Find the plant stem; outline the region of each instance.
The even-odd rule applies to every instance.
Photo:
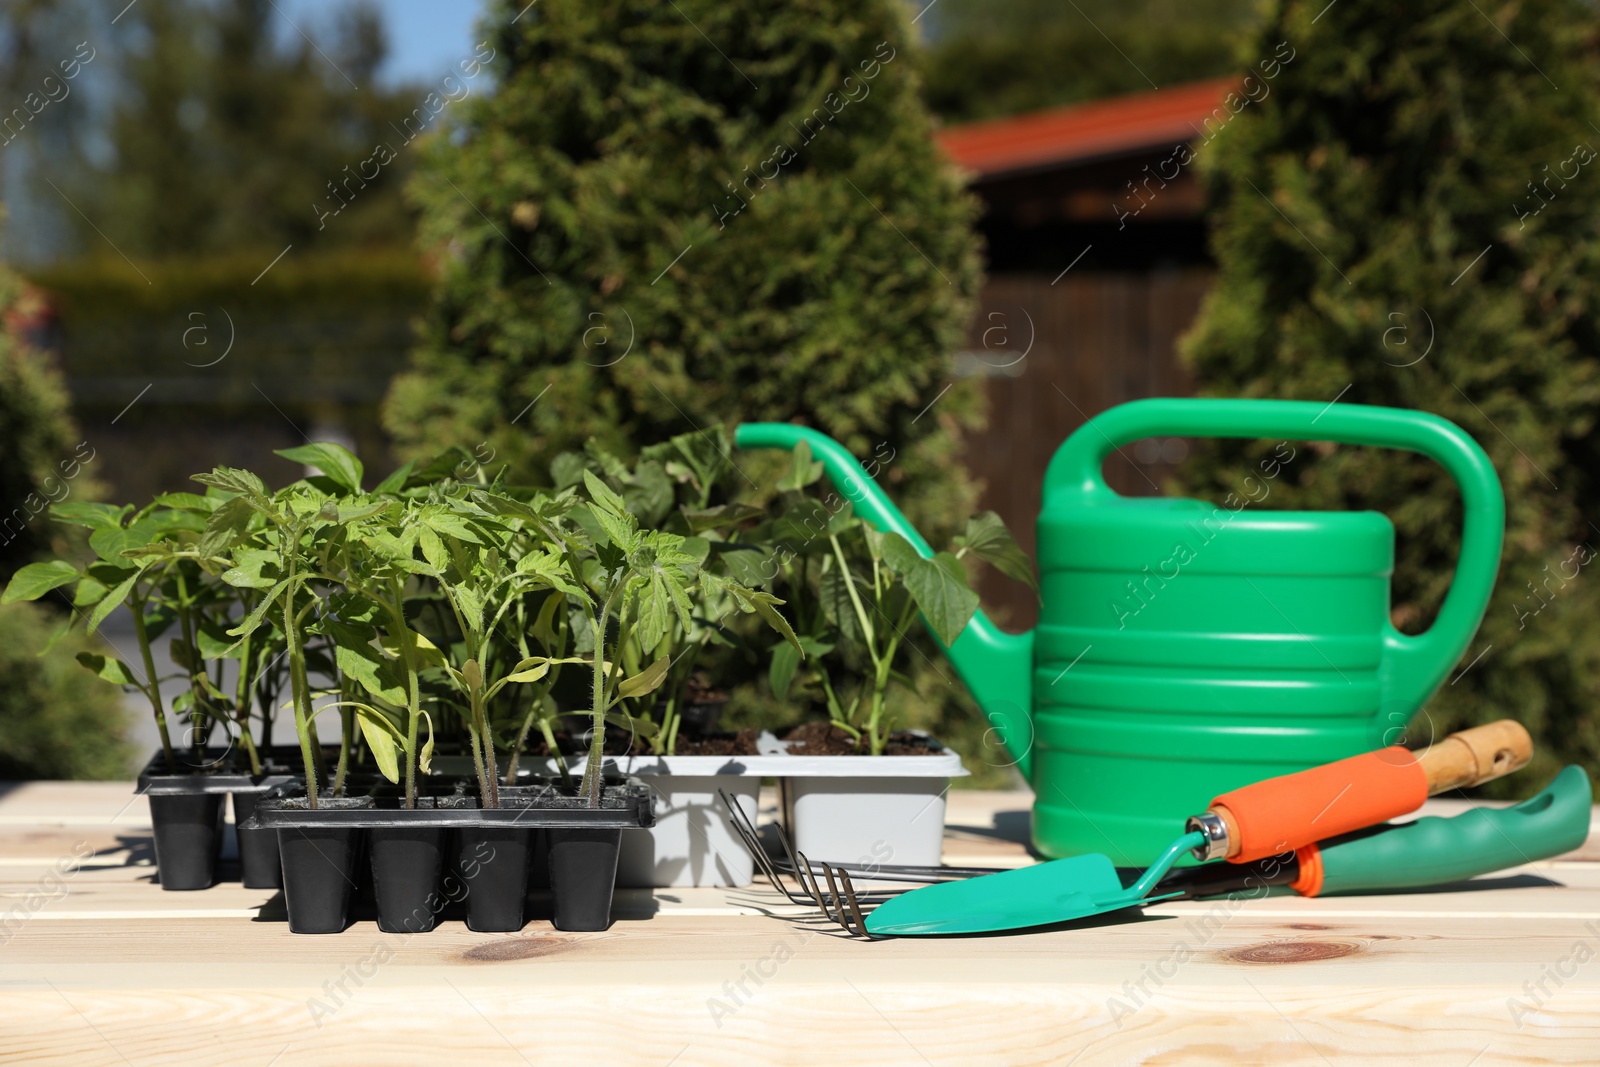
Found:
[[[614,600],[625,586],[624,578],[606,599],[598,616],[594,632],[592,728],[588,763],[585,769],[583,789],[591,809],[599,809],[601,800],[602,765],[604,743],[604,718],[606,709],[605,648],[605,634]]]
[[[541,732],[562,776],[564,787],[571,788],[571,776],[565,757],[558,749],[549,718],[540,718],[539,723]]]
[[[187,651],[185,666],[193,700],[189,714],[191,723],[191,734],[197,765],[205,765],[204,748],[216,719],[211,707],[209,693],[204,686],[197,683],[199,657],[196,628],[182,565],[174,563],[170,568],[175,576],[178,594],[178,614],[180,634]],[[206,729],[199,728],[203,717]]]
[[[845,561],[841,546],[836,535],[830,535],[829,538],[851,601],[863,630],[863,634],[869,653],[876,664],[877,656],[875,647],[875,631],[864,609],[849,568]]]
[[[402,592],[397,583],[391,582],[391,602],[386,604],[396,631],[395,635],[406,677],[407,701],[407,732],[405,782],[405,808],[410,811],[416,807],[417,746],[420,721],[420,695],[415,660],[414,634],[406,623],[402,602]]]
[[[298,638],[298,625],[293,608],[295,560],[291,557],[290,566],[291,581],[283,594],[284,610],[284,627],[290,661],[290,686],[296,721],[296,729],[301,750],[309,806],[313,809],[317,807],[320,767],[313,736],[312,712],[304,651]]]
[[[145,599],[134,593],[129,599],[137,640],[140,647],[146,679],[145,692],[150,701],[161,741],[165,762],[169,773],[177,774],[178,770],[170,739],[168,725],[159,687],[159,683],[144,619]]]
[[[504,784],[508,786],[514,785],[522,752],[526,743],[527,737],[535,721],[537,710],[537,700],[531,706],[520,727],[508,761]]]
[[[339,696],[341,704],[341,732],[340,751],[332,790],[334,797],[343,796],[356,724],[355,709],[352,702],[356,694],[349,691],[348,681],[341,672],[339,679]]]
[[[469,739],[473,752],[480,785],[481,803],[488,808],[499,808],[499,802],[492,741],[490,736],[483,703],[483,692],[481,684],[472,684],[470,688],[471,710],[473,724],[472,735]]]
[[[240,737],[250,761],[252,775],[260,775],[262,771],[260,757],[250,731],[249,716],[252,672],[250,668],[253,632],[242,639],[239,667],[239,674],[236,690],[236,720],[240,733]],[[247,614],[254,604],[246,597],[244,604]]]

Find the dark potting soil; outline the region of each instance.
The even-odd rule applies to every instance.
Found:
[[[717,733],[702,737],[690,737],[680,734],[674,750],[677,755],[752,756],[759,754],[756,742],[757,730],[746,729],[733,733]],[[623,732],[608,730],[603,751],[605,756],[611,757],[647,755],[650,751],[648,742]],[[580,739],[559,731],[556,735],[558,748],[570,759],[579,758],[588,751]],[[525,751],[528,756],[547,758],[552,754],[542,738],[531,737]]]
[[[692,756],[754,756],[759,754],[757,746],[757,730],[745,729],[734,733],[720,733],[701,738],[689,738],[679,737],[675,749],[677,755]]]
[[[811,721],[792,728],[781,735],[780,739],[789,743],[788,751],[792,755],[860,755],[869,754],[864,737],[860,742],[830,722]],[[945,750],[923,736],[904,731],[890,734],[883,755],[899,756],[941,755]]]

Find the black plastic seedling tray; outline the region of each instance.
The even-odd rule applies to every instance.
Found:
[[[654,825],[649,789],[635,779],[607,782],[597,810],[552,782],[500,787],[501,808],[481,809],[463,781],[429,786],[414,809],[404,809],[398,790],[386,784],[355,797],[321,798],[315,811],[307,806],[303,780],[279,785],[258,798],[254,815],[245,828],[276,832],[283,866],[283,886],[290,929],[297,933],[338,933],[348,925],[352,900],[367,856],[379,925],[386,932],[411,933],[431,930],[447,907],[461,903],[471,930],[508,931],[521,929],[536,855],[547,852],[555,927],[565,930],[603,930],[609,925],[621,830]]]
[[[245,754],[237,749],[175,750],[179,773],[169,774],[163,752],[156,750],[137,778],[137,791],[149,798],[159,882],[164,890],[203,890],[215,883],[223,835],[224,803],[232,796],[236,826],[242,826],[253,811],[255,797],[277,786],[295,780],[301,759],[298,747],[273,747],[262,754],[263,774],[251,775]],[[238,838],[242,884],[247,888],[278,888],[281,884],[281,867],[275,833],[239,831]]]

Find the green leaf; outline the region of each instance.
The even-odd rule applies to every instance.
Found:
[[[713,545],[716,559],[720,561],[727,575],[745,587],[769,587],[779,572],[778,563],[770,546],[759,547],[746,543],[724,544]]]
[[[170,530],[172,524],[148,516],[135,522],[129,527],[104,527],[91,534],[89,541],[90,547],[104,560],[118,564],[126,564],[125,552],[146,547]]]
[[[631,716],[624,712],[614,709],[604,714],[604,720],[609,724],[628,730],[637,735],[648,738],[654,737],[659,734],[659,727],[653,722],[647,719]]]
[[[193,475],[190,479],[200,483],[230,492],[264,500],[268,497],[265,485],[260,478],[250,471],[218,466],[209,473]]]
[[[1026,584],[1037,596],[1041,591],[1032,565],[1001,518],[991,510],[969,518],[963,537],[957,539],[968,551],[991,564],[1008,577]]]
[[[87,629],[90,634],[96,632],[100,624],[118,606],[127,600],[142,572],[136,570],[116,586],[110,589],[94,608],[87,620]]]
[[[775,610],[775,605],[785,603],[769,593],[735,586],[730,587],[746,610],[752,610],[787,642],[799,650],[800,646],[796,636],[786,619]]]
[[[666,679],[672,660],[666,656],[662,656],[640,673],[620,683],[617,690],[619,697],[635,697],[647,694],[658,688]]]
[[[418,514],[418,520],[426,528],[430,528],[438,533],[453,537],[474,544],[480,544],[484,541],[472,527],[464,516],[438,506],[430,506],[425,508]]]
[[[55,560],[25,565],[15,573],[0,597],[0,604],[36,600],[47,592],[76,581],[82,576],[76,567],[64,561]]]
[[[923,558],[911,544],[901,535],[892,531],[881,534],[880,549],[884,561],[893,572],[902,575],[909,574],[924,562]]]
[[[203,513],[209,515],[216,509],[220,502],[217,498],[184,492],[171,492],[158,495],[154,498],[154,503],[162,507]]]
[[[612,545],[625,554],[630,554],[638,550],[640,540],[637,521],[633,515],[625,511],[613,512],[602,507],[590,509],[591,515],[601,528]]]
[[[277,552],[256,548],[244,548],[235,553],[235,565],[222,574],[222,580],[232,586],[245,588],[270,589],[279,582],[281,576],[280,561]]]
[[[787,473],[775,485],[780,490],[798,491],[818,481],[824,473],[824,465],[820,462],[813,462],[811,450],[808,443],[803,440],[797,443],[791,454],[791,464]]]
[[[415,459],[402,465],[382,480],[372,492],[376,495],[390,495],[397,494],[403,490],[415,467]]]
[[[846,578],[835,565],[823,572],[819,584],[819,596],[825,617],[837,630],[841,639],[847,644],[863,648],[865,644],[865,635],[851,599]]]
[[[476,633],[482,630],[484,625],[484,606],[482,600],[472,587],[461,584],[454,587],[453,594],[458,604],[465,625],[470,633]]]
[[[798,643],[802,651],[809,656],[823,656],[833,651],[835,646],[831,643],[818,640],[812,636],[801,634],[798,638]]]
[[[450,563],[450,556],[438,534],[432,528],[422,527],[419,534],[419,544],[424,557],[433,568],[442,573],[447,569]]]
[[[551,463],[550,468],[553,484],[558,490],[577,485],[582,480],[587,467],[587,459],[582,453],[567,452],[557,455]]]
[[[251,524],[257,512],[246,497],[234,497],[222,502],[212,513],[208,520],[199,543],[199,550],[202,556],[217,557],[246,539]]]
[[[421,665],[441,667],[447,666],[446,659],[441,650],[426,636],[414,630],[409,630],[419,662],[419,670]],[[394,634],[386,632],[381,638],[382,647],[393,656],[399,657],[401,649],[398,638]]]
[[[970,589],[962,563],[953,554],[942,552],[923,562],[904,576],[904,582],[937,637],[947,647],[954,642],[971,619],[979,606],[979,597]]]
[[[208,618],[203,618],[197,630],[197,644],[201,656],[208,660],[214,660],[237,657],[240,653],[240,642],[229,638],[219,625]]]
[[[650,573],[648,584],[641,594],[638,610],[637,635],[640,648],[646,652],[654,651],[666,636],[670,627],[672,608],[666,586],[666,580],[660,570]]]
[[[268,612],[279,606],[280,598],[291,583],[289,579],[284,579],[271,588],[252,611],[236,626],[227,631],[230,635],[238,637],[247,636],[260,626]],[[305,579],[303,575],[297,576],[294,580],[296,586]]]
[[[404,736],[396,723],[386,714],[378,709],[362,703],[352,702],[357,710],[357,720],[366,743],[381,773],[390,783],[398,783],[400,779],[398,756],[404,744]]]
[[[736,503],[717,506],[703,510],[683,509],[683,514],[692,533],[698,533],[708,530],[732,526],[763,516],[765,512],[761,509],[747,504]]]
[[[335,663],[345,676],[354,680],[369,694],[392,704],[400,705],[406,703],[407,693],[403,682],[390,661],[386,659],[374,644],[376,630],[368,624],[324,617],[318,625],[335,643]]]
[[[801,661],[801,653],[799,648],[786,642],[781,642],[773,647],[769,666],[768,679],[774,695],[781,702],[786,699],[795,674]]]
[[[309,444],[282,450],[275,450],[275,454],[318,470],[348,492],[359,493],[364,469],[359,459],[347,449],[335,443],[324,442]]]
[[[514,672],[506,676],[503,681],[510,683],[530,683],[542,680],[549,672],[551,665],[551,661],[542,657],[533,657],[520,662]],[[523,666],[530,663],[532,666]]]
[[[530,632],[547,649],[552,649],[556,641],[556,636],[553,626],[556,611],[565,603],[564,597],[552,594],[546,596]]]
[[[598,507],[601,513],[609,513],[617,516],[628,514],[625,500],[610,488],[591,471],[586,468],[583,472],[583,479],[590,498]]]
[[[49,517],[54,521],[83,526],[93,529],[120,527],[125,516],[134,509],[130,505],[116,506],[104,503],[69,501],[50,506]]]
[[[418,756],[418,768],[423,774],[431,773],[431,761],[434,750],[435,743],[432,719],[428,712],[420,711],[427,728],[427,737]]]
[[[120,660],[102,655],[88,652],[79,652],[76,656],[77,661],[99,677],[114,684],[136,686],[140,685],[129,666]]]
[[[674,485],[661,464],[653,461],[640,462],[624,486],[623,497],[630,512],[635,515],[643,526],[657,526],[671,509],[675,501]]]

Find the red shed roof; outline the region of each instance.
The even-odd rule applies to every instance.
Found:
[[[960,166],[983,177],[1084,161],[1185,141],[1195,137],[1201,122],[1239,82],[1234,78],[1225,78],[1006,118],[945,128],[936,137],[947,154]]]

